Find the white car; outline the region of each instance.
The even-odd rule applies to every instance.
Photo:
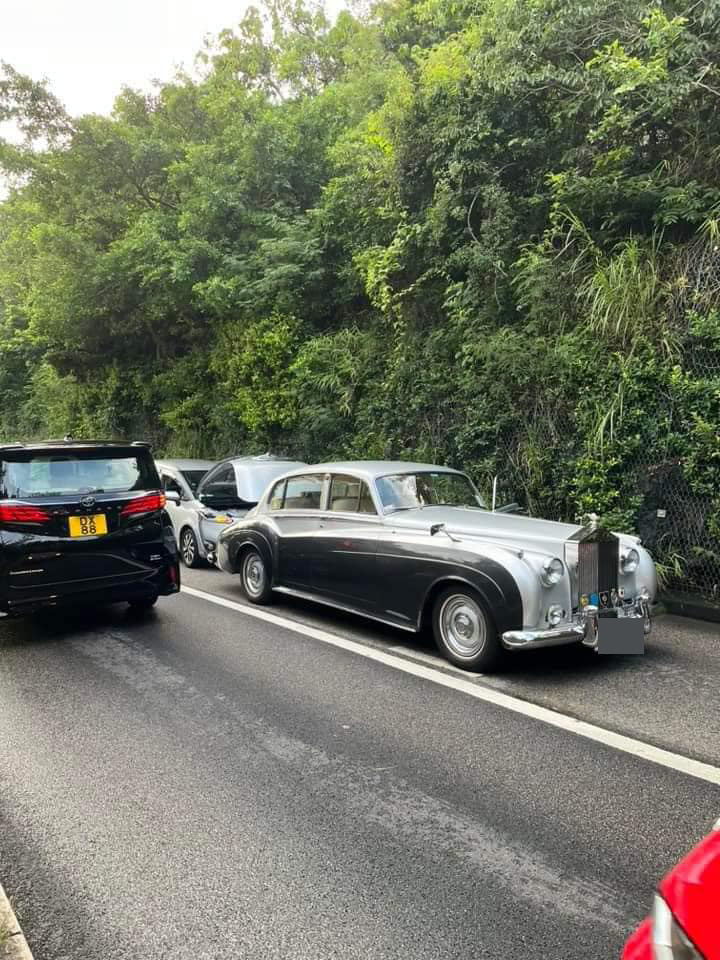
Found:
[[[216,465],[217,461],[194,459],[174,459],[170,460],[156,460],[156,464],[164,492],[177,495],[177,499],[168,497],[166,508],[171,519],[176,539],[184,563],[191,568],[197,566],[208,558],[204,548],[200,530],[200,513],[204,507],[196,497],[198,486],[205,475]]]
[[[172,519],[182,558],[186,566],[195,567],[206,561],[214,564],[217,539],[222,529],[243,517],[257,504],[266,488],[275,478],[288,471],[306,466],[303,462],[289,460],[268,454],[257,456],[238,456],[210,464],[210,469],[203,475],[190,500],[183,500],[181,489],[179,502],[168,501],[167,509]],[[206,461],[159,461],[158,466],[159,471],[175,477],[186,472],[182,464],[204,464]],[[165,490],[176,490],[174,486]]]

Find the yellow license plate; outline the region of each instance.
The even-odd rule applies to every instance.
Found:
[[[82,537],[104,535],[108,533],[106,515],[102,514],[89,516],[71,516],[69,519],[69,531],[71,537]]]
[[[215,522],[219,524],[227,524],[232,522],[232,518],[228,517],[224,515],[215,515]]]

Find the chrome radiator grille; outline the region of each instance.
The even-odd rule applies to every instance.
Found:
[[[607,604],[607,599],[602,603],[602,594],[608,595],[618,588],[619,540],[612,534],[596,528],[578,539],[577,600],[580,604],[591,602],[592,594],[597,594],[602,606]]]

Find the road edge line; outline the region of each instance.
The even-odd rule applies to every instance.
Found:
[[[501,692],[480,683],[474,683],[411,660],[312,626],[280,616],[265,609],[240,603],[187,586],[181,586],[181,592],[233,610],[242,614],[356,654],[417,677],[466,694],[474,698],[525,716],[669,769],[685,774],[720,787],[720,768],[578,719],[571,716]]]
[[[0,957],[4,960],[33,960],[32,954],[10,902],[1,884],[0,885],[0,924],[4,923],[11,931],[9,940],[4,944],[0,946]]]

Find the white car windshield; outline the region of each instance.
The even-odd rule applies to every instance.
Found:
[[[419,472],[415,473],[388,475],[377,479],[376,484],[379,496],[384,508],[388,511],[436,506],[448,506],[484,508],[485,504],[472,483],[465,475],[447,472]]]

